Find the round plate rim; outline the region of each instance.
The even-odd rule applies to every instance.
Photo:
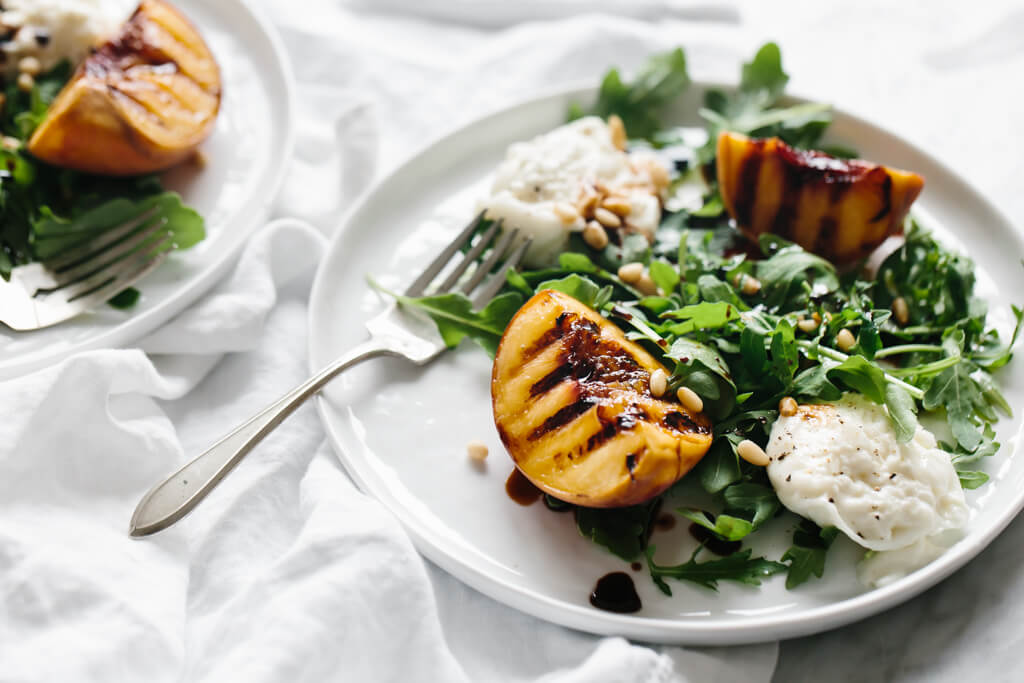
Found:
[[[789,615],[744,617],[742,622],[703,622],[621,615],[565,603],[531,589],[508,585],[446,553],[442,542],[413,516],[390,506],[347,459],[340,434],[329,418],[326,399],[316,396],[317,411],[341,465],[361,491],[377,498],[402,523],[418,551],[432,562],[471,587],[508,606],[559,625],[602,635],[616,635],[643,641],[692,645],[736,645],[773,641],[823,632],[871,616],[907,601],[951,575],[987,547],[1024,508],[1024,490],[1018,491],[1007,511],[996,522],[964,539],[952,550],[921,569],[889,585],[849,598]],[[332,258],[353,231],[352,221],[391,179],[464,132],[518,109],[540,106],[551,99],[588,99],[598,91],[593,85],[576,82],[536,91],[530,96],[458,124],[423,145],[385,175],[377,179],[345,213],[333,235],[314,278],[307,317],[310,371],[331,359],[317,359],[315,353],[318,303],[324,295]],[[893,140],[920,157],[971,196],[1021,239],[1024,233],[990,198],[950,167],[914,143],[861,116],[833,106],[833,112],[876,135]],[[696,79],[691,88],[735,90],[736,85]],[[812,101],[796,95],[785,98],[794,103]],[[1011,459],[1019,449],[1015,438],[1010,452]]]
[[[0,380],[12,379],[58,363],[70,356],[84,351],[122,346],[142,337],[184,310],[212,287],[233,263],[247,240],[238,239],[191,278],[176,292],[157,305],[66,348],[21,354],[10,359],[0,359]],[[281,187],[295,147],[295,118],[293,74],[289,57],[279,33],[263,11],[248,0],[219,0],[218,11],[244,14],[253,22],[271,48],[269,56],[277,68],[272,72],[263,72],[264,77],[276,81],[273,92],[280,94],[285,128],[276,136],[280,142],[276,156],[281,161],[270,172],[266,186],[253,193],[252,202],[243,205],[229,222],[250,237],[262,226]]]

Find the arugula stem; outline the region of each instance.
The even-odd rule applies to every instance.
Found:
[[[924,395],[924,391],[897,378],[887,372],[883,371],[883,375],[888,382],[904,389],[909,394],[916,399],[923,399]],[[832,348],[820,345],[815,348],[819,356],[840,363],[846,361],[850,356]],[[806,355],[815,347],[812,342],[805,340],[798,340],[796,344]]]
[[[906,353],[923,352],[941,352],[945,349],[940,345],[922,344],[906,344],[889,347],[882,349],[875,353],[874,357],[877,359]]]
[[[890,370],[896,376],[925,376],[938,373],[961,362],[962,357],[958,355],[945,358],[937,361],[908,368],[901,368]]]

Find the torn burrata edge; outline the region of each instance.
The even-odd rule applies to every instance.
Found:
[[[766,451],[770,461],[766,471],[783,506],[823,527],[833,525],[857,544],[872,551],[858,568],[858,576],[866,585],[877,586],[892,582],[934,560],[960,537],[969,515],[964,494],[949,454],[939,448],[934,435],[920,426],[911,441],[899,443],[885,408],[858,394],[848,394],[835,403],[801,405],[793,416],[780,416],[773,427]]]
[[[661,218],[661,201],[668,184],[668,169],[653,153],[643,151],[629,152],[623,149],[624,139],[616,140],[607,122],[597,116],[586,116],[529,140],[511,144],[502,163],[498,166],[489,194],[480,200],[477,210],[485,210],[486,217],[493,220],[503,219],[505,229],[516,228],[522,238],[533,238],[523,263],[529,268],[538,268],[557,264],[558,255],[568,247],[570,234],[582,231],[588,220],[593,220],[595,210],[607,198],[622,199],[628,206],[628,211],[622,211],[621,226],[609,231],[612,244],[626,234],[639,233],[652,240]]]

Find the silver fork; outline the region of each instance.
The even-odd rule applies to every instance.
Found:
[[[130,523],[130,534],[135,537],[149,535],[172,525],[193,509],[253,447],[282,422],[300,405],[344,370],[364,360],[380,356],[398,356],[422,366],[436,357],[446,348],[432,320],[409,313],[391,302],[384,311],[365,323],[370,339],[356,346],[227,435],[203,453],[151,489],[138,504]],[[499,236],[501,221],[495,222],[475,242],[471,242],[483,219],[480,213],[403,292],[406,297],[415,297],[430,293],[462,292],[470,296],[475,309],[481,308],[497,295],[504,283],[507,269],[518,265],[530,243],[528,239],[516,245],[517,230],[506,231]],[[457,253],[469,247],[458,263],[435,288],[430,287]],[[486,249],[493,245],[492,251],[481,262],[477,262]],[[485,284],[485,279],[491,271],[496,271]]]
[[[166,229],[166,218],[154,218],[158,210],[154,208],[108,231],[85,244],[65,251],[52,259],[13,268],[9,282],[0,280],[0,321],[16,331],[28,331],[51,326],[97,307],[136,282],[161,264],[173,247],[173,235]]]

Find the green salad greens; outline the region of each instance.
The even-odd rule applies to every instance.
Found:
[[[714,511],[680,508],[681,515],[720,541],[741,542],[782,512],[764,468],[751,465],[736,455],[737,444],[749,438],[764,448],[782,397],[811,402],[838,400],[845,392],[856,392],[885,407],[899,440],[909,441],[923,415],[947,422],[951,440],[941,446],[952,454],[963,488],[976,488],[988,479],[976,463],[997,451],[993,422],[1012,411],[991,374],[1009,361],[1024,311],[1013,308],[1018,323],[1008,344],[986,323],[986,303],[974,294],[975,275],[970,259],[950,251],[910,218],[904,243],[883,261],[874,278],[866,278],[859,269],[840,273],[830,262],[770,234],[751,245],[730,225],[713,180],[708,180],[701,204],[688,210],[666,211],[653,244],[638,234],[598,251],[575,238],[554,269],[508,273],[505,291],[482,311],[472,312],[468,299],[458,294],[401,300],[433,316],[450,347],[469,336],[492,353],[510,319],[524,300],[542,289],[557,289],[600,311],[671,369],[670,392],[684,385],[697,393],[715,426],[712,447],[690,475],[714,501]],[[703,543],[685,563],[669,567],[657,563],[649,539],[660,499],[636,507],[600,510],[576,509],[579,532],[628,562],[645,558],[652,579],[668,594],[667,578],[690,581],[714,590],[720,580],[758,585],[762,578],[785,571],[789,589],[823,573],[836,530],[800,519],[788,548],[778,560],[755,556],[750,548],[711,560]],[[690,149],[676,173],[714,169],[716,135],[725,130],[760,136],[779,136],[790,145],[849,156],[852,150],[820,145],[832,118],[828,105],[783,103],[786,80],[778,47],[768,43],[742,68],[739,87],[731,93],[708,89],[700,114],[706,122],[709,143]],[[664,150],[686,146],[683,130],[662,125],[660,112],[690,84],[682,49],[653,57],[629,84],[614,69],[604,78],[596,101],[589,107],[575,105],[568,116],[618,114],[635,139],[630,143]],[[646,296],[616,276],[618,266],[637,261],[644,263],[661,293]],[[908,303],[907,320],[896,325],[891,308],[899,296]],[[854,344],[838,344],[840,331],[853,334]],[[756,278],[760,288],[743,287],[747,278]],[[801,320],[821,321],[809,332]]]
[[[123,178],[103,177],[55,167],[34,159],[23,147],[45,116],[50,105],[71,75],[70,65],[65,62],[37,77],[32,91],[24,92],[13,82],[6,83],[0,121],[3,143],[0,149],[0,278],[9,279],[12,267],[50,258],[69,248],[89,241],[103,232],[155,208],[154,219],[164,219],[167,230],[173,233],[175,248],[186,249],[205,238],[204,221],[195,210],[183,204],[178,194],[164,190],[157,176]],[[139,293],[129,290],[110,303],[122,306],[134,304]]]

